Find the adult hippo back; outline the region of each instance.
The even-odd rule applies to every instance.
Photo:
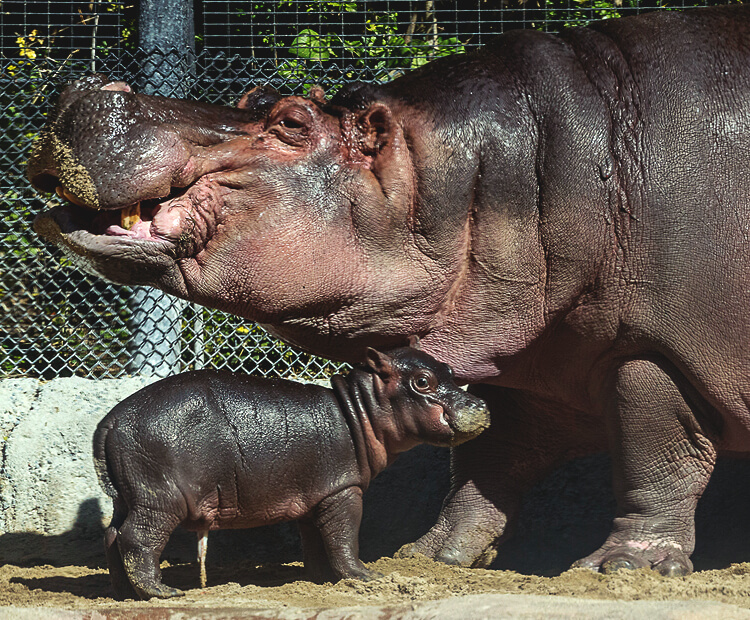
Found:
[[[285,339],[317,354],[354,361],[362,358],[366,347],[396,345],[419,333],[424,350],[453,366],[458,376],[491,404],[493,420],[490,430],[452,454],[452,489],[435,527],[403,553],[423,553],[448,563],[487,566],[518,507],[521,492],[562,461],[609,447],[619,512],[604,546],[578,564],[603,570],[650,565],[665,574],[687,574],[694,545],[694,511],[719,454],[750,452],[750,6],[656,13],[567,30],[559,36],[530,31],[509,32],[478,52],[438,60],[384,86],[353,86],[327,102],[318,88],[309,98],[281,97],[269,88],[254,89],[236,109],[134,94],[127,85],[94,76],[69,86],[30,160],[29,176],[38,189],[58,192],[72,202],[38,216],[34,228],[87,269],[115,282],[144,284],[263,323]]]

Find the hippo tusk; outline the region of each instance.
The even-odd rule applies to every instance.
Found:
[[[55,190],[55,192],[59,197],[64,199],[78,206],[84,207],[88,207],[83,201],[61,185],[58,185]]]
[[[140,202],[132,206],[123,208],[121,211],[121,227],[127,230],[129,230],[141,220]]]

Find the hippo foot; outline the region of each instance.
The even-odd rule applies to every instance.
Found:
[[[475,568],[486,568],[493,562],[497,555],[496,537],[486,532],[475,532],[473,536],[465,532],[461,534],[452,530],[442,529],[437,524],[432,530],[413,543],[405,545],[398,550],[393,557],[400,558],[409,558],[419,556],[424,556],[439,562],[450,565]]]
[[[185,593],[181,590],[167,586],[162,583],[155,583],[153,586],[135,587],[135,589],[141,599],[146,600],[152,598],[166,599],[171,598],[184,596]]]
[[[364,569],[356,572],[356,574],[349,574],[345,576],[345,578],[354,579],[365,582],[373,581],[384,577],[384,575],[380,572],[368,569]]]
[[[306,565],[306,578],[315,583],[321,584],[326,583],[334,583],[342,579],[352,579],[366,582],[376,580],[385,576],[381,573],[367,568],[363,565],[345,570],[338,573],[329,567]]]
[[[607,574],[613,573],[621,570],[632,570],[642,568],[650,568],[664,576],[673,577],[685,576],[691,573],[693,569],[692,563],[687,555],[675,544],[662,541],[638,541],[630,540],[622,544],[607,544],[592,554],[575,562],[572,568],[586,568]]]

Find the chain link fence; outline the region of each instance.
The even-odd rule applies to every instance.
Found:
[[[27,155],[61,84],[95,70],[116,79],[137,84],[145,55],[136,45],[138,2],[68,2],[52,0],[45,2],[0,2],[0,113],[2,117],[0,197],[0,378],[23,376],[49,378],[74,375],[103,378],[124,377],[134,354],[129,345],[133,337],[133,289],[110,284],[75,270],[58,251],[43,244],[31,231],[32,217],[54,198],[39,197],[30,187],[24,174]],[[314,83],[332,92],[350,80],[387,81],[438,56],[460,52],[487,42],[488,38],[511,28],[536,28],[551,32],[597,19],[631,15],[645,10],[683,8],[697,3],[621,0],[521,0],[413,1],[409,0],[333,2],[290,0],[243,2],[208,0],[195,3],[196,49],[186,91],[190,98],[230,105],[254,85],[267,82],[285,94],[304,93]],[[321,380],[340,368],[336,364],[298,352],[269,337],[262,329],[233,316],[171,299],[169,309],[179,337],[170,346],[178,370],[210,367]],[[168,53],[162,60],[173,63]]]

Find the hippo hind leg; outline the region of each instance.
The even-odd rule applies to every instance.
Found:
[[[316,583],[335,582],[338,578],[329,562],[326,548],[320,533],[315,524],[308,520],[304,519],[297,522],[298,527],[301,537],[305,571],[308,579]]]
[[[300,523],[300,530],[303,537],[303,548],[305,552],[305,566],[314,578],[322,579],[331,574],[337,579],[350,578],[369,581],[383,576],[379,573],[369,569],[359,560],[359,531],[362,515],[362,490],[356,487],[349,487],[325,499],[314,510],[309,524],[304,521]],[[328,566],[320,560],[322,546],[328,559]],[[318,536],[308,528],[316,528]]]
[[[138,598],[142,599],[157,598],[169,598],[184,595],[181,590],[167,586],[161,580],[160,560],[161,554],[172,532],[182,520],[170,514],[139,508],[135,508],[128,513],[117,532],[116,538],[122,565],[130,583]]]
[[[133,599],[139,598],[131,584],[124,566],[118,543],[118,530],[122,525],[127,515],[127,509],[120,497],[114,500],[113,516],[109,526],[105,531],[104,542],[108,568],[112,585],[115,592],[115,596],[118,600]]]

